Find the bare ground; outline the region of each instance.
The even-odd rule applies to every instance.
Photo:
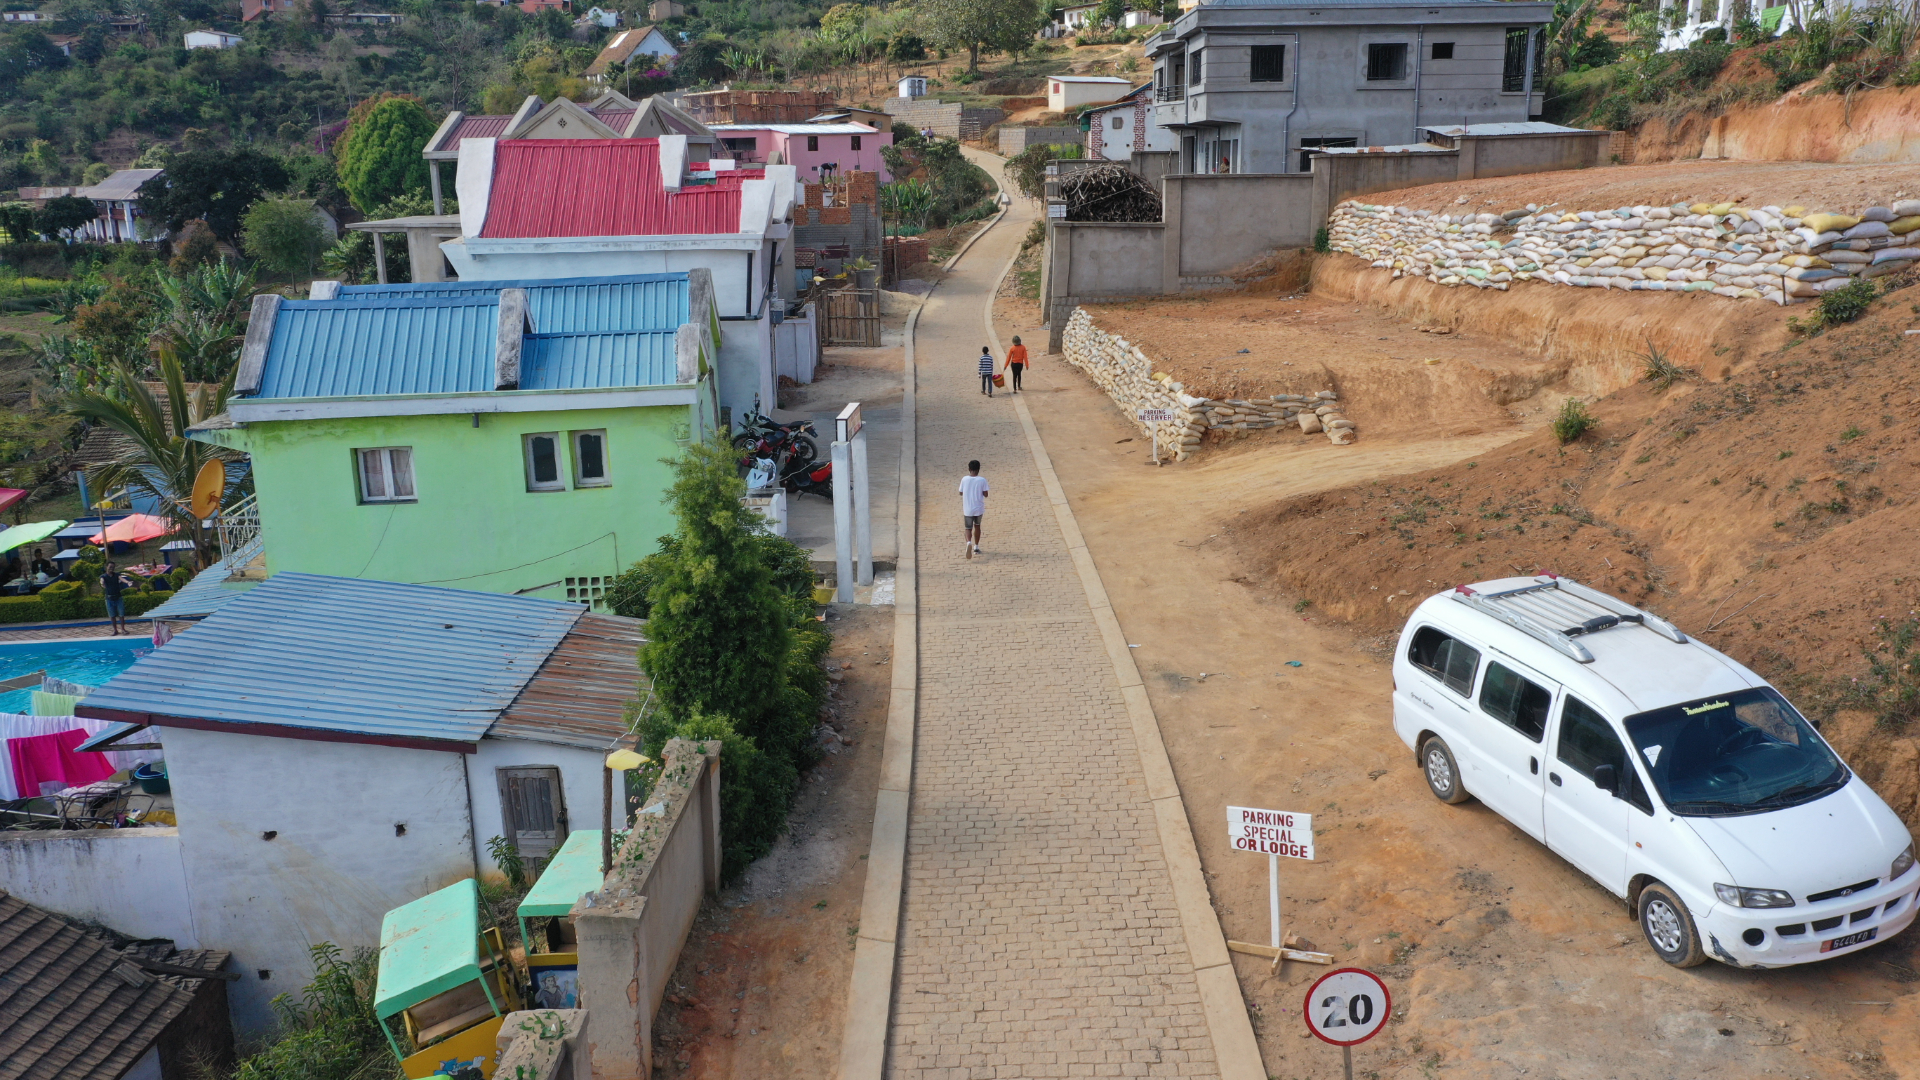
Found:
[[[1920,197],[1920,164],[1838,164],[1803,161],[1722,161],[1692,160],[1451,182],[1358,196],[1359,201],[1435,210],[1504,212],[1530,203],[1563,205],[1571,209],[1598,209],[1625,206],[1732,201],[1756,207],[1802,205],[1811,210],[1851,211],[1904,198]]]
[[[1134,431],[1097,389],[1057,357],[1042,358],[1027,378],[1036,418],[1141,667],[1185,796],[1222,925],[1231,938],[1265,940],[1266,866],[1229,848],[1217,825],[1227,803],[1309,811],[1317,815],[1320,860],[1287,866],[1282,883],[1287,927],[1344,962],[1380,971],[1395,993],[1395,1024],[1355,1053],[1356,1075],[1404,1080],[1449,1075],[1478,1078],[1863,1077],[1917,1076],[1920,964],[1912,934],[1840,960],[1778,972],[1668,968],[1647,949],[1623,904],[1477,803],[1453,808],[1434,801],[1390,727],[1390,674],[1383,647],[1407,602],[1473,571],[1429,564],[1456,533],[1430,512],[1413,550],[1393,531],[1413,496],[1469,500],[1474,531],[1520,523],[1520,500],[1600,487],[1584,471],[1622,459],[1635,476],[1658,467],[1664,484],[1617,482],[1643,501],[1592,527],[1533,506],[1521,533],[1493,531],[1478,550],[1528,566],[1571,555],[1625,575],[1679,563],[1679,543],[1722,566],[1717,587],[1746,576],[1725,547],[1771,531],[1728,520],[1728,496],[1747,481],[1719,451],[1748,445],[1745,432],[1694,441],[1669,465],[1671,434],[1641,419],[1729,418],[1718,397],[1736,386],[1688,384],[1667,403],[1628,408],[1639,387],[1599,401],[1603,432],[1621,436],[1621,446],[1579,445],[1562,459],[1524,419],[1469,435],[1383,418],[1349,448],[1314,440],[1250,439],[1162,470],[1144,469]],[[1324,969],[1235,958],[1270,1074],[1290,1079],[1340,1076],[1339,1054],[1304,1036],[1299,1011],[1305,987]],[[1858,393],[1906,392],[1795,369],[1784,427],[1823,461]],[[1881,562],[1857,576],[1839,555],[1817,562],[1840,597],[1864,596],[1868,578],[1896,574]],[[1003,302],[1002,334],[1037,333],[1031,306]],[[1193,332],[1228,352],[1220,327],[1196,324]],[[1327,346],[1311,352],[1340,374],[1344,355]],[[1785,644],[1811,661],[1828,653],[1797,638]],[[1873,412],[1862,439],[1891,439]],[[1900,366],[1888,355],[1875,373],[1890,382]],[[1337,520],[1301,507],[1342,504]],[[1662,453],[1636,465],[1644,438]],[[1834,734],[1854,760],[1843,721]],[[1717,602],[1725,590],[1692,586]],[[1329,335],[1360,333],[1350,320]]]
[[[655,1061],[661,1075],[693,1078],[830,1076],[836,1067],[860,908],[890,681],[893,608],[833,605],[829,624],[836,638],[829,664],[846,665],[833,691],[831,721],[848,741],[808,774],[789,821],[789,832],[735,884],[704,905],[685,944],[655,1024]]]

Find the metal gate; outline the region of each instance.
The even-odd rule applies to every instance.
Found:
[[[826,344],[862,347],[879,347],[881,343],[881,326],[878,290],[849,289],[827,294]]]

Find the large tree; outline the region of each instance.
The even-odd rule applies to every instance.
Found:
[[[354,122],[336,148],[340,183],[355,207],[363,213],[400,195],[427,187],[429,173],[422,153],[437,126],[417,99],[395,96],[379,102],[363,117]]]
[[[71,234],[98,218],[98,211],[92,200],[75,196],[61,196],[48,200],[44,208],[35,216],[35,227],[42,233],[71,240]]]
[[[244,243],[247,253],[277,272],[290,276],[310,275],[331,240],[320,220],[314,200],[301,198],[267,198],[256,201],[244,218],[245,234]]]
[[[284,189],[290,179],[278,160],[259,150],[244,146],[225,151],[208,150],[177,153],[169,159],[165,172],[143,183],[139,193],[143,212],[165,224],[169,231],[179,232],[189,220],[204,218],[217,236],[231,243],[237,237],[244,212],[264,193]]]
[[[937,46],[952,50],[965,49],[969,55],[969,73],[977,71],[980,53],[984,50],[1011,50],[1027,44],[1038,27],[1041,17],[1038,7],[1030,0],[924,0],[918,7],[927,37]]]

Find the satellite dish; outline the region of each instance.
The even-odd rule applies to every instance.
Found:
[[[219,509],[226,482],[224,462],[219,460],[210,460],[204,464],[197,474],[193,486],[191,500],[191,509],[195,517],[205,519]]]

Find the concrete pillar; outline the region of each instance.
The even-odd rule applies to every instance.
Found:
[[[579,941],[578,1003],[595,1018],[587,1042],[594,1080],[647,1080],[651,1072],[651,1024],[649,959],[642,933],[642,919],[648,900],[642,896],[613,897],[604,892],[589,893],[571,910]]]
[[[850,603],[854,600],[854,573],[853,562],[854,536],[854,515],[851,455],[849,443],[836,441],[831,444],[830,457],[832,468],[832,499],[834,506],[834,529],[836,556],[836,585],[835,602]]]
[[[852,492],[855,506],[855,568],[857,585],[871,585],[873,581],[873,556],[872,525],[866,431],[864,427],[852,438],[850,447]]]
[[[376,259],[377,282],[384,285],[389,283],[385,255],[384,235],[376,231],[372,233]]]
[[[1475,179],[1477,164],[1477,138],[1462,135],[1456,140],[1457,152],[1457,178],[1461,180]]]
[[[495,1076],[521,1080],[592,1080],[588,1030],[588,1014],[584,1009],[568,1010],[533,1010],[510,1013],[505,1018],[497,1035]]]
[[[439,243],[430,230],[415,228],[406,231],[411,271],[411,280],[416,283],[446,281],[444,256],[439,248]]]
[[[433,212],[437,217],[445,214],[444,208],[440,162],[436,160],[429,161],[431,191],[433,203]]]

